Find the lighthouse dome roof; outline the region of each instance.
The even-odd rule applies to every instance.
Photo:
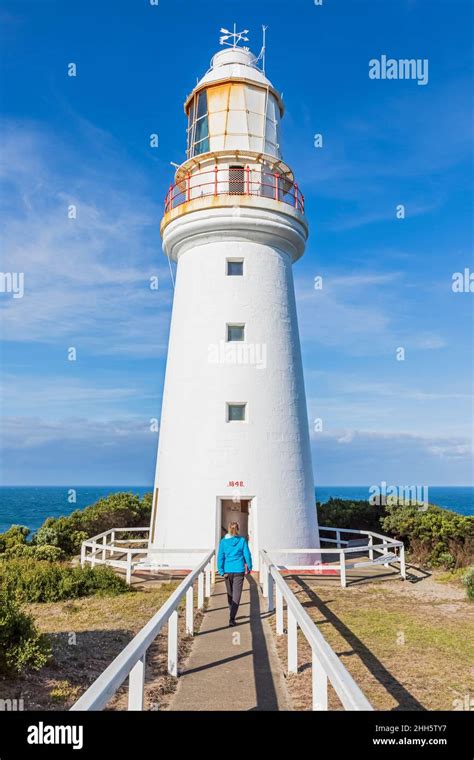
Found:
[[[246,82],[270,90],[275,96],[282,114],[284,109],[280,94],[274,87],[263,71],[257,65],[258,59],[248,48],[235,46],[237,47],[226,47],[218,51],[211,59],[211,66],[204,76],[198,81],[192,92],[188,97],[184,105],[186,112],[194,93],[207,87],[223,82],[229,81]]]
[[[246,79],[262,85],[272,87],[271,82],[267,78],[262,70],[257,67],[257,58],[249,49],[240,47],[228,47],[217,52],[211,60],[211,67],[205,75],[199,82],[198,87],[210,83],[225,79]]]

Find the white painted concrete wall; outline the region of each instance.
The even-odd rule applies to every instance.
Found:
[[[283,214],[281,203],[260,199],[260,208],[239,206],[194,211],[171,222],[164,230],[164,250],[178,262],[164,392],[155,487],[159,488],[154,540],[150,547],[150,561],[195,565],[196,554],[167,555],[167,549],[210,549],[219,537],[218,522],[219,498],[232,498],[236,490],[228,481],[244,481],[238,492],[242,498],[253,498],[252,507],[255,565],[259,548],[319,547],[307,414],[291,263],[302,254],[307,232],[303,218],[289,206]],[[226,336],[226,323],[246,324],[246,343],[260,349],[264,365],[212,362]],[[247,422],[226,422],[226,402],[247,402]],[[244,276],[226,276],[226,258],[244,258]],[[316,555],[292,557],[292,564],[314,562]]]

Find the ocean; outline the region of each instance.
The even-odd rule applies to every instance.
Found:
[[[55,517],[68,514],[76,509],[81,509],[114,492],[128,491],[141,495],[152,490],[152,486],[76,486],[76,503],[68,502],[69,487],[63,486],[2,486],[0,490],[0,533],[6,530],[13,524],[25,525],[33,531],[37,530],[48,516]],[[459,486],[453,487],[433,486],[428,489],[429,502],[466,515],[474,515],[474,486]],[[367,499],[369,495],[369,486],[316,486],[316,500],[324,504],[330,497],[346,499]]]

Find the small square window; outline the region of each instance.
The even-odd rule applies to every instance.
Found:
[[[227,342],[240,341],[245,341],[245,326],[242,324],[227,324]]]
[[[228,403],[227,406],[227,421],[246,421],[246,403]]]
[[[227,276],[243,276],[243,259],[241,260],[227,260]]]

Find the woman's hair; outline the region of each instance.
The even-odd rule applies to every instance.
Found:
[[[239,523],[237,522],[230,522],[228,526],[228,533],[233,536],[235,536],[239,535]]]

